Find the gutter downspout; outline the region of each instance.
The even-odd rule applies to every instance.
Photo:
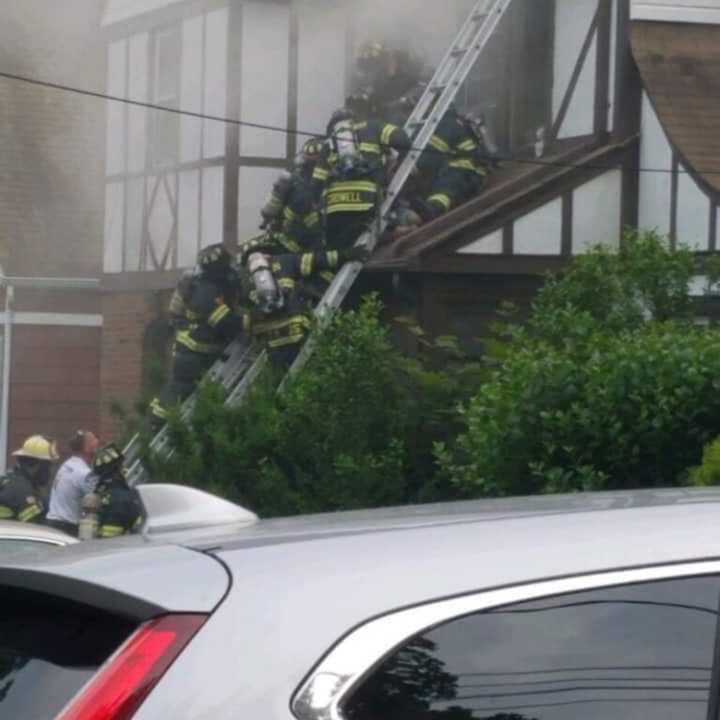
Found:
[[[5,288],[5,310],[3,340],[2,381],[2,398],[0,408],[0,474],[5,474],[7,467],[9,416],[9,399],[12,339],[14,287],[7,280],[1,267],[0,269],[0,282]]]

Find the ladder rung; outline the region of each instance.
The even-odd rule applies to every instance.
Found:
[[[453,57],[460,57],[465,55],[470,50],[467,48],[460,48],[462,49],[457,49],[453,51],[451,53]]]
[[[439,85],[434,85],[430,87],[430,91],[435,93],[444,91],[448,86],[447,84],[437,84]]]

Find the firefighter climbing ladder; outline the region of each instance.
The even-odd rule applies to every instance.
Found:
[[[372,253],[385,229],[394,203],[440,123],[513,0],[478,0],[440,64],[404,127],[412,142],[412,148],[395,173],[387,189],[375,226],[357,241]],[[241,403],[267,361],[266,354],[248,341],[238,340],[229,347],[224,358],[218,361],[209,372],[209,378],[221,383],[228,393],[226,405],[235,406]],[[341,305],[362,269],[362,262],[350,262],[341,268],[315,310],[315,314],[319,330],[330,321],[334,313]],[[136,436],[125,450],[130,483],[134,485],[142,480],[145,471],[140,460],[141,443]],[[316,330],[307,340],[281,385],[281,391],[288,381],[304,367],[315,348],[317,335]],[[166,427],[152,441],[150,447],[154,452],[162,452],[168,447],[169,439]],[[182,416],[187,418],[194,405],[195,399],[192,395],[182,406]]]

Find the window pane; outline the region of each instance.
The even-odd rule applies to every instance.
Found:
[[[349,701],[345,715],[352,720],[418,720],[422,718],[448,720],[479,718],[498,720],[568,720],[578,718],[597,720],[638,720],[647,718],[705,720],[716,629],[719,583],[716,578],[699,578],[596,591],[510,607],[455,620],[413,640],[381,666]]]

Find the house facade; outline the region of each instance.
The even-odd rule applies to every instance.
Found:
[[[471,348],[504,299],[527,306],[547,271],[557,269],[598,242],[619,242],[624,226],[656,228],[703,254],[716,250],[720,158],[713,164],[720,113],[716,63],[720,1],[556,0],[515,0],[457,99],[460,108],[484,114],[505,160],[483,195],[378,252],[361,279],[361,288],[381,288],[391,310],[410,310],[430,333],[459,335]],[[107,0],[101,24],[106,48],[106,89],[109,95],[184,111],[181,115],[117,102],[107,102],[103,284],[103,400],[136,397],[147,347],[158,347],[147,328],[161,326],[162,308],[181,270],[191,266],[199,248],[218,241],[232,245],[258,231],[259,210],[278,172],[289,166],[307,134],[323,134],[327,120],[352,88],[356,53],[363,41],[378,40],[416,53],[431,73],[475,2],[468,0],[383,2],[374,0]]]
[[[104,140],[104,109],[101,101],[7,79],[0,80],[0,263],[4,275],[29,279],[16,289],[8,318],[5,291],[0,286],[0,331],[10,350],[7,436],[0,439],[11,451],[29,434],[42,433],[56,437],[63,443],[77,428],[97,428],[99,423],[100,365],[102,326],[101,293],[96,289],[58,289],[56,278],[84,278],[97,281],[102,272]],[[102,91],[104,86],[104,44],[96,28],[103,12],[101,0],[80,0],[61,10],[42,0],[25,0],[5,6],[0,31],[0,66],[4,72]],[[11,332],[6,335],[6,320],[11,321]],[[53,278],[49,283],[37,278]]]

